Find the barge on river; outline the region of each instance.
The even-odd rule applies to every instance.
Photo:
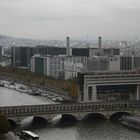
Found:
[[[126,126],[130,128],[132,128],[136,130],[140,131],[140,116],[122,116],[121,121],[122,119],[121,123]]]

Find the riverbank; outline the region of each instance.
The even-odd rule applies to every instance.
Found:
[[[1,77],[4,77],[8,79],[13,79],[17,81],[21,81],[28,84],[28,85],[33,84],[44,86],[55,88],[58,88],[59,90],[68,91],[68,86],[69,82],[65,80],[55,79],[51,77],[44,76],[38,75],[32,73],[28,70],[16,68],[10,67],[1,67],[0,65],[0,73]]]
[[[23,84],[25,83],[20,84],[22,83],[13,82],[13,79],[12,81],[0,80],[0,87],[2,87],[17,91],[19,91],[19,92],[34,96],[40,96],[40,97],[42,96],[51,100],[54,102],[68,103],[71,102],[69,103],[73,102],[69,95],[65,93],[63,93],[59,91],[53,89],[49,89],[45,87],[41,87],[37,85],[30,85],[30,87],[26,85]]]
[[[0,78],[5,80],[14,81],[20,83],[22,83],[28,86],[33,86],[33,85],[44,88],[49,89],[56,91],[57,91],[61,94],[68,94],[73,98],[75,98],[77,95],[77,88],[76,83],[72,80],[67,80],[55,79],[51,77],[38,75],[32,73],[28,70],[16,68],[10,67],[1,67],[0,65]]]

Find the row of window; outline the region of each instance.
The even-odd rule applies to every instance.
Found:
[[[102,76],[98,77],[93,77],[89,76],[85,78],[92,79],[97,79],[95,80],[100,79],[111,79],[118,78],[116,79],[129,78],[127,77],[132,78],[140,78],[140,75],[132,75],[134,76],[130,75],[122,75],[118,76],[104,76],[100,77]]]

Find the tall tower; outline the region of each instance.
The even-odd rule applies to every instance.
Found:
[[[102,39],[100,35],[98,38],[98,45],[99,51],[101,49],[102,45]]]
[[[66,55],[69,56],[71,55],[70,48],[70,37],[66,37]]]

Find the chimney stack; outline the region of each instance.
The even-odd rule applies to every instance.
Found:
[[[70,37],[66,37],[66,55],[69,56],[70,56]]]
[[[100,35],[98,38],[98,48],[101,49],[102,45],[102,39]]]
[[[66,37],[66,46],[69,47],[70,47],[70,37]]]

